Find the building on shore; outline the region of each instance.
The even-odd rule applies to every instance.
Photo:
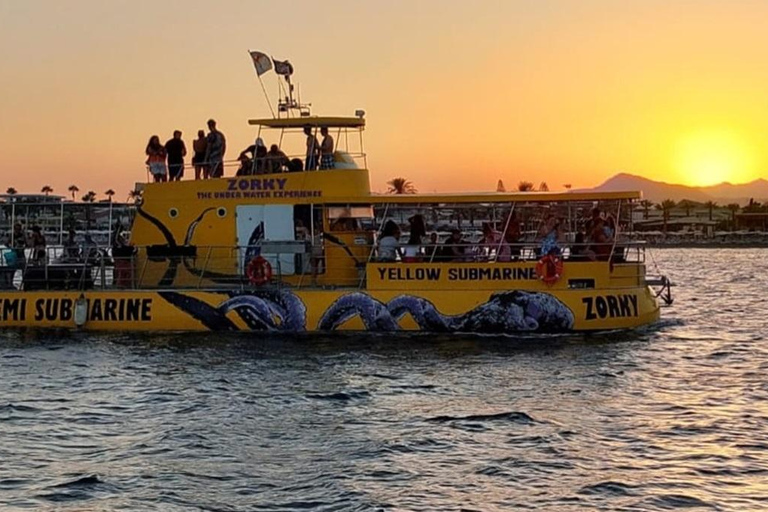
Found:
[[[117,229],[126,230],[131,224],[133,213],[133,204],[106,200],[91,202],[74,202],[62,196],[37,194],[0,194],[0,243],[5,244],[16,223],[20,224],[27,233],[33,226],[39,226],[49,244],[62,244],[69,230],[74,229],[77,234],[89,234],[98,245],[107,246],[111,244],[113,232]]]

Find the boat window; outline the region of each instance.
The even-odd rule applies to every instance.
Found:
[[[371,229],[374,219],[373,208],[369,205],[350,205],[346,206],[332,206],[328,207],[328,218],[331,231],[355,231]]]

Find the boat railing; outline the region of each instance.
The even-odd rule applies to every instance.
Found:
[[[268,157],[237,159],[223,160],[223,177],[245,176],[280,173],[299,172],[310,172],[337,169],[367,169],[366,154],[361,152],[357,153],[352,153],[336,151],[334,155],[333,167],[325,167],[320,160],[310,164],[311,168],[307,169],[306,154],[293,154],[278,158]],[[196,175],[195,166],[202,168],[210,166],[212,162],[200,162],[195,164],[184,162],[184,180],[193,180]],[[153,182],[154,178],[147,165],[145,169],[147,182]]]
[[[366,266],[390,263],[407,266],[448,263],[457,265],[482,264],[507,265],[536,262],[542,257],[541,248],[530,243],[508,244],[509,251],[471,243],[449,244],[423,244],[415,257],[398,253],[394,261],[379,258],[376,246],[356,246],[357,253],[350,250],[328,250],[329,246],[314,246],[308,241],[266,241],[253,246],[182,246],[157,252],[156,247],[126,247],[110,250],[95,246],[84,248],[48,247],[44,249],[27,249],[22,257],[9,258],[9,249],[3,250],[0,265],[3,288],[30,290],[142,289],[174,288],[191,289],[250,289],[254,287],[246,272],[249,263],[261,255],[269,264],[272,275],[270,286],[302,288],[322,287],[361,288],[365,286]],[[623,266],[638,268],[634,274],[616,272],[618,279],[644,279],[645,243],[629,241],[605,245],[602,249],[594,244],[569,244],[561,248],[559,255],[566,264],[596,262],[608,262],[612,271]]]

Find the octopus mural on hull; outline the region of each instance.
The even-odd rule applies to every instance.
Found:
[[[495,293],[485,302],[462,314],[454,315],[443,315],[429,300],[411,295],[400,295],[385,303],[362,292],[349,293],[336,299],[321,316],[316,330],[328,332],[340,329],[348,320],[358,317],[367,331],[386,332],[403,330],[399,322],[407,313],[423,332],[463,332],[496,334],[520,332],[552,333],[573,330],[575,316],[568,307],[552,295],[538,292],[510,291]],[[163,299],[198,320],[209,329],[217,331],[236,331],[241,329],[227,315],[234,311],[250,329],[256,331],[306,332],[306,307],[299,297],[287,290],[273,291],[233,292],[225,294],[227,298],[215,306],[185,294],[176,292],[158,292]]]

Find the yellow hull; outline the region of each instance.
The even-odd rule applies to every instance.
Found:
[[[420,330],[430,332],[468,332],[506,334],[529,332],[564,332],[635,328],[659,320],[659,305],[650,289],[644,286],[628,286],[608,290],[586,289],[556,289],[544,291],[438,290],[293,290],[288,288],[268,290],[233,291],[161,290],[48,291],[32,292],[12,291],[0,293],[0,327],[77,328],[98,331],[262,331],[299,332]],[[80,326],[76,325],[76,317],[87,320]]]

